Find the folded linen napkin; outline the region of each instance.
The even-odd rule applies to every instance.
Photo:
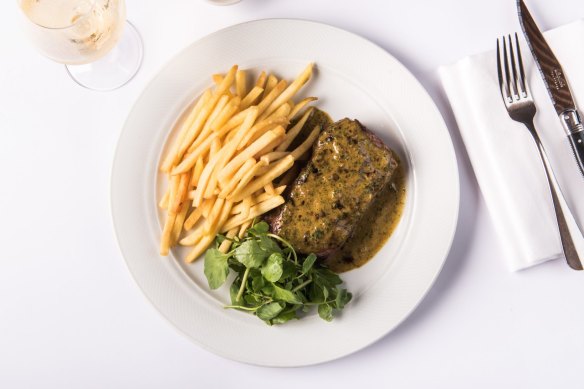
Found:
[[[511,120],[505,108],[500,94],[497,76],[495,50],[466,58],[456,63],[439,69],[439,74],[452,108],[481,190],[499,237],[503,244],[510,269],[515,270],[526,268],[551,259],[563,258],[561,244],[551,198],[543,166],[534,142],[524,125]],[[527,45],[521,47],[528,82],[531,88],[537,108],[535,124],[573,218],[571,228],[573,238],[582,258],[584,258],[584,241],[580,232],[584,222],[584,179],[579,171],[567,139]],[[576,22],[551,30],[544,34],[564,70],[582,114],[584,110],[584,20]]]

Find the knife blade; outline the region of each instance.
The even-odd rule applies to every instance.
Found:
[[[575,103],[562,67],[540,31],[525,4],[523,0],[517,0],[517,4],[520,23],[531,52],[551,99],[555,109],[561,121],[573,151],[581,173],[584,175],[584,126],[579,112]]]

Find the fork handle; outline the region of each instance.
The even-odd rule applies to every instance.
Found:
[[[583,266],[576,249],[558,196],[559,187],[546,153],[533,124],[534,123],[526,123],[536,143],[539,153],[544,165],[549,186],[551,193],[562,245],[565,257],[569,266],[575,270],[583,270]]]

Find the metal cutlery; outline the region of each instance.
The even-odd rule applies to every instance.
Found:
[[[584,174],[584,126],[572,95],[563,70],[557,59],[534,21],[523,0],[518,0],[517,4],[520,22],[526,39],[557,113],[561,121],[573,151],[581,173]]]
[[[552,197],[555,212],[564,254],[569,266],[575,270],[582,270],[583,268],[570,233],[560,202],[561,193],[546,153],[533,122],[536,112],[536,108],[526,78],[517,34],[515,34],[515,48],[510,34],[507,38],[503,37],[501,41],[497,39],[497,67],[500,90],[507,110],[512,119],[525,125],[529,131],[536,144],[543,163]]]

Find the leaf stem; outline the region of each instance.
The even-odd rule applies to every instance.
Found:
[[[274,239],[278,240],[288,247],[291,251],[294,257],[294,261],[297,265],[298,264],[298,260],[297,255],[295,250],[289,242],[282,238],[277,235],[271,233],[267,233],[266,235]]]
[[[237,309],[249,311],[255,311],[262,306],[256,307],[248,307],[240,305],[227,305],[223,307],[226,309]]]
[[[242,282],[241,283],[240,288],[236,297],[236,301],[239,302],[245,288],[245,287],[250,270],[250,268],[246,268],[246,269],[242,278]]]
[[[294,292],[295,292],[301,289],[312,282],[312,279],[307,279],[309,280],[305,281],[297,286],[291,291]]]

